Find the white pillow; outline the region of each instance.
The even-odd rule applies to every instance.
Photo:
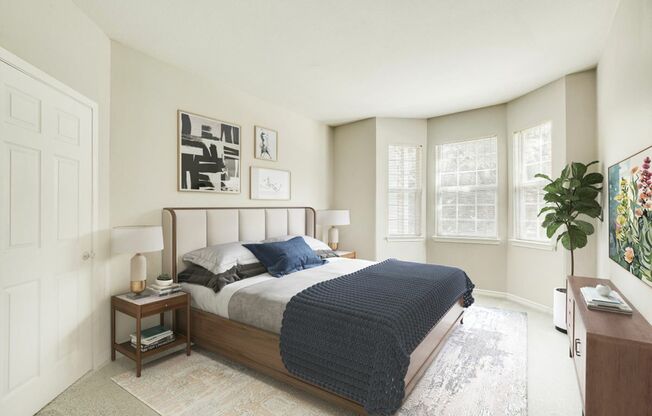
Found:
[[[246,248],[242,244],[247,242],[233,242],[210,246],[187,253],[183,256],[183,260],[200,266],[216,274],[222,273],[239,264],[250,264],[258,262],[258,260],[251,251]]]
[[[313,251],[318,250],[332,250],[327,244],[322,241],[306,235],[301,235],[306,243]],[[296,235],[287,235],[285,236],[281,236],[268,239],[263,241],[263,243],[269,242],[282,241],[286,241],[298,236]]]

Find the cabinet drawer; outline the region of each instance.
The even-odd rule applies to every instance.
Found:
[[[181,307],[187,305],[187,294],[183,294],[185,295],[178,296],[163,300],[150,304],[143,305],[141,310],[142,316],[147,316],[159,313],[167,310]]]
[[[573,359],[575,366],[578,378],[582,400],[584,402],[586,395],[586,365],[587,343],[587,334],[586,329],[580,314],[574,312],[574,332],[572,348]]]

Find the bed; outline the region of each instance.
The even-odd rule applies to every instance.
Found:
[[[248,311],[242,307],[232,307],[234,294],[257,296],[265,292],[255,289],[264,287],[267,276],[259,276],[226,286],[224,290],[216,295],[210,289],[185,285],[185,289],[191,293],[193,300],[191,311],[192,341],[199,346],[320,397],[359,414],[367,414],[361,403],[310,382],[289,372],[281,357],[280,338],[279,332],[281,324],[278,314],[268,313],[269,319],[259,312],[279,308],[278,299],[261,299],[259,311]],[[164,208],[163,213],[163,224],[165,247],[163,254],[163,271],[175,277],[187,267],[182,258],[185,253],[208,246],[237,241],[257,241],[287,235],[306,235],[314,237],[316,232],[315,211],[309,207],[280,207],[260,208],[249,207],[219,208]],[[405,397],[409,395],[444,343],[448,335],[462,322],[464,303],[461,296],[443,315],[411,353],[404,381]],[[373,263],[364,260],[336,259],[325,266],[294,273],[283,278],[288,285],[295,281],[318,281],[326,274],[345,274],[351,271],[363,269]],[[177,330],[185,332],[185,311],[178,311]]]

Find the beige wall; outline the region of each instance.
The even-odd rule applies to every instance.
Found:
[[[602,56],[598,65],[598,148],[603,174],[607,176],[607,167],[652,145],[652,3],[648,0],[622,0],[616,15]],[[606,221],[599,226],[598,266],[598,274],[603,277],[610,277],[614,282],[643,314],[652,323],[652,288],[639,280],[609,259],[608,254],[608,225]],[[603,195],[603,205],[607,206],[607,196]]]
[[[505,104],[428,119],[428,163],[428,201],[427,208],[428,228],[427,259],[429,263],[445,264],[463,268],[479,289],[504,292],[506,287],[506,246],[505,239],[507,231],[507,192],[506,187],[508,163],[507,157],[506,110]],[[487,137],[496,134],[498,146],[498,233],[501,240],[495,244],[473,241],[466,242],[436,241],[429,237],[435,236],[435,221],[436,203],[435,199],[436,161],[435,149],[437,144]]]
[[[597,140],[597,99],[596,70],[591,70],[565,76],[566,104],[566,162],[578,161],[585,164],[598,159]],[[597,271],[597,254],[598,238],[597,233],[589,236],[587,246],[576,252],[575,261],[575,275],[582,276],[595,276]],[[570,270],[570,257],[566,251],[566,270]],[[583,219],[597,225],[598,221],[586,218]],[[598,172],[599,166],[594,166],[589,169]]]
[[[427,131],[427,121],[423,119],[389,118],[376,118],[376,125],[376,236],[376,259],[381,260],[393,258],[409,261],[426,262],[426,254],[425,235],[426,229],[426,217],[425,213],[427,196],[426,187]],[[409,241],[388,240],[388,219],[387,215],[388,195],[388,148],[389,144],[414,144],[422,146],[422,170],[421,174],[423,190],[421,212],[422,237]]]
[[[514,161],[512,133],[549,121],[552,121],[552,154],[553,176],[557,175],[565,164],[566,129],[565,94],[565,80],[562,78],[521,97],[507,104],[507,129],[510,139],[508,143],[508,153],[509,161]],[[520,247],[511,241],[507,249],[507,292],[546,306],[551,306],[554,287],[565,286],[566,271],[563,250],[553,251],[547,248]],[[513,237],[513,196],[510,191],[508,207],[510,221],[508,225],[510,238]],[[513,162],[508,181],[509,189],[513,189]]]
[[[109,213],[109,177],[108,173],[110,85],[110,42],[107,36],[82,12],[70,0],[0,0],[0,47],[6,49],[97,103],[99,110],[99,187],[98,191],[99,205],[99,232],[94,240],[94,288],[96,301],[94,318],[94,363],[96,367],[109,358],[109,306],[107,285],[109,246],[108,217]]]
[[[333,208],[350,210],[351,225],[339,227],[340,247],[344,249],[355,250],[358,258],[367,259],[376,259],[376,241],[377,237],[375,225],[376,219],[375,207],[376,203],[375,195],[376,189],[376,119],[368,119],[360,121],[340,126],[334,127],[333,178]]]
[[[215,85],[199,77],[166,64],[113,41],[111,72],[111,108],[112,130],[111,153],[111,226],[161,223],[161,208],[174,206],[311,206],[317,209],[329,208],[331,202],[332,134],[330,127],[224,86]],[[177,109],[185,110],[241,125],[242,186],[240,195],[177,191]],[[257,201],[249,199],[249,169],[251,165],[290,170],[292,175],[292,199],[288,201]],[[254,146],[253,130],[255,123],[278,130],[279,162],[253,160]],[[112,293],[127,292],[129,281],[129,255],[119,255],[112,259]],[[149,253],[148,257],[148,276],[150,281],[161,271],[161,253]],[[125,335],[131,324],[120,323],[119,334]]]

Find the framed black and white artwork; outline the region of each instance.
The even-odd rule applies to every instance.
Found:
[[[265,168],[252,166],[250,174],[250,185],[251,199],[266,200],[289,200],[291,197],[291,176],[289,171]]]
[[[178,165],[179,179],[178,183],[179,191],[191,191],[225,193],[240,193],[241,185],[241,171],[240,126],[179,110],[178,115]]]
[[[273,161],[277,161],[278,139],[278,135],[277,131],[256,125],[254,129],[255,140],[254,147],[255,153],[254,155],[256,159],[259,159]]]

